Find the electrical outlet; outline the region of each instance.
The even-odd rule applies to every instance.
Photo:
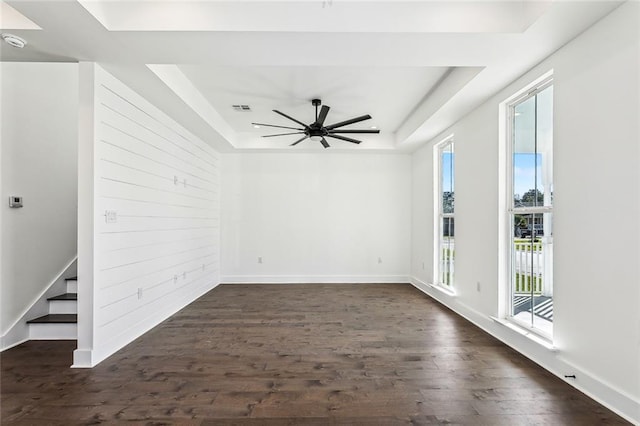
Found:
[[[264,263],[263,262],[263,258],[260,256],[259,258],[258,256],[257,262],[260,264]]]
[[[117,221],[117,212],[114,210],[106,210],[105,213],[105,219],[106,223],[116,223]]]
[[[177,274],[174,274],[173,279],[173,283],[176,284],[178,280],[178,278]]]
[[[139,300],[143,298],[143,288],[138,288],[137,295]]]
[[[23,201],[21,196],[10,196],[9,199],[9,207],[12,208],[19,208],[23,207]]]
[[[480,292],[481,290],[481,283],[478,281],[477,280],[476,286],[477,292]]]
[[[378,264],[381,264],[382,262],[382,258],[380,257],[378,257]]]

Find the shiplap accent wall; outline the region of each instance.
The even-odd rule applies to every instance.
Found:
[[[219,174],[218,155],[215,150],[191,134],[163,113],[98,66],[94,65],[93,135],[94,186],[93,191],[93,300],[92,311],[92,355],[79,364],[95,364],[157,324],[219,283]],[[79,276],[79,287],[89,284]]]

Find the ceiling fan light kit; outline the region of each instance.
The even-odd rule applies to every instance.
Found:
[[[318,108],[321,104],[321,99],[313,99],[312,104],[315,108],[315,121],[308,125],[277,110],[272,110],[276,113],[296,123],[302,127],[294,127],[275,125],[260,123],[252,123],[253,127],[260,126],[297,130],[294,132],[282,133],[262,136],[263,138],[298,134],[303,136],[289,146],[294,146],[307,139],[320,142],[324,148],[329,148],[330,146],[325,138],[333,138],[360,145],[361,141],[340,134],[377,134],[381,131],[377,129],[346,129],[340,130],[341,127],[367,120],[372,118],[369,114],[325,126],[324,123],[330,109],[329,106],[323,105],[318,114]]]

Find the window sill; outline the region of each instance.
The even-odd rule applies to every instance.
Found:
[[[456,296],[456,292],[451,288],[446,287],[442,285],[431,283],[429,283],[429,286],[434,289],[439,291],[449,296]]]
[[[528,339],[550,351],[554,352],[558,351],[551,341],[525,328],[504,319],[499,318],[495,317],[490,317],[493,321],[506,327],[527,338]]]

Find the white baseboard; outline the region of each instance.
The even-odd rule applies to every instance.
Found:
[[[73,353],[73,364],[70,368],[90,368],[96,364],[92,360],[92,351],[84,349],[76,349]]]
[[[14,325],[7,333],[0,337],[0,347],[1,351],[9,349],[16,346],[29,340],[29,329],[25,319],[23,322],[14,324]]]
[[[631,395],[619,390],[565,359],[561,350],[550,349],[533,341],[525,336],[495,321],[490,317],[458,301],[456,297],[439,290],[415,277],[411,277],[410,281],[413,286],[504,343],[517,351],[564,381],[632,423],[640,425],[640,401]],[[575,375],[577,379],[566,379],[564,375]]]
[[[225,275],[221,277],[221,283],[266,284],[297,284],[320,283],[407,283],[410,281],[409,276],[403,275],[378,275],[374,276],[362,275],[270,275]]]
[[[194,292],[179,298],[173,299],[173,305],[146,318],[130,326],[118,335],[114,336],[108,341],[97,347],[86,349],[78,349],[74,351],[73,362],[72,368],[92,368],[156,326],[200,297],[219,285],[219,283],[211,282],[203,285],[194,290]]]

